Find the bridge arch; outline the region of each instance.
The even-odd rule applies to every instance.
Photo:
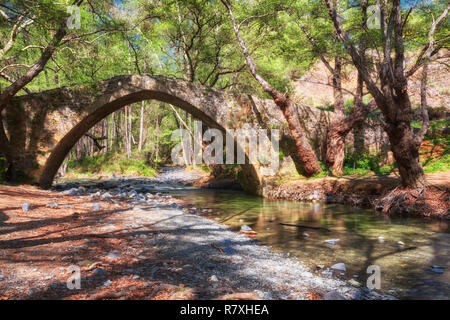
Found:
[[[90,86],[64,87],[14,98],[6,110],[7,128],[12,146],[17,156],[17,167],[38,181],[41,187],[47,188],[51,186],[58,169],[73,146],[86,132],[105,117],[127,105],[144,100],[155,100],[171,104],[184,110],[203,122],[206,126],[224,131],[242,128],[246,122],[254,127],[279,128],[285,132],[286,125],[282,113],[271,99],[264,99],[203,86],[180,79],[175,79],[162,76],[134,75],[126,76],[117,76]],[[316,123],[327,122],[327,114],[317,109],[299,106],[299,117],[309,120],[305,123],[310,135],[321,136]],[[265,179],[259,174],[258,165],[242,165],[247,190],[261,194]]]

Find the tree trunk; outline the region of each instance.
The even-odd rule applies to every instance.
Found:
[[[142,151],[143,135],[143,131],[144,115],[145,101],[142,101],[141,104],[140,122],[139,135],[139,142],[138,149],[140,153]]]
[[[155,153],[154,168],[157,169],[159,156],[159,138],[160,134],[159,129],[160,122],[159,119],[160,119],[158,115],[157,115],[156,119],[155,134],[156,132]]]
[[[11,181],[15,180],[15,163],[13,154],[5,129],[3,125],[3,120],[0,114],[0,151],[4,156],[6,158],[8,167],[5,178],[6,181]]]
[[[334,176],[338,176],[343,174],[343,167],[345,155],[345,138],[348,132],[343,130],[341,121],[333,121],[327,131],[325,142],[325,155],[324,159],[327,166],[331,171]]]
[[[327,130],[324,147],[324,162],[331,171],[334,176],[343,175],[343,166],[345,155],[345,138],[349,131],[343,126],[345,125],[344,120],[345,117],[344,112],[344,102],[342,90],[341,72],[342,66],[340,57],[335,57],[335,65],[333,71],[332,79],[334,99],[334,113],[332,122]]]
[[[425,187],[427,184],[423,169],[419,159],[419,147],[416,142],[414,133],[408,122],[406,123],[392,124],[388,124],[387,132],[389,137],[392,152],[397,164],[401,179],[402,186],[412,188]]]
[[[244,57],[253,77],[259,82],[263,90],[271,96],[276,104],[281,110],[288,124],[290,134],[295,143],[298,158],[303,169],[303,174],[308,177],[312,176],[321,172],[322,171],[316,155],[304,133],[300,123],[296,106],[288,96],[281,93],[270,85],[256,70],[256,66],[248,51],[246,44],[240,34],[239,29],[232,10],[231,4],[229,0],[222,0],[222,2],[227,9],[230,17],[237,40],[242,50]]]
[[[322,171],[316,155],[305,135],[302,129],[296,107],[292,100],[285,96],[280,94],[275,100],[275,102],[281,109],[288,124],[290,134],[293,139],[296,146],[297,155],[303,169],[303,174],[308,177],[312,176]]]
[[[128,128],[128,106],[125,106],[124,109],[123,124],[124,122],[123,133],[123,139],[125,151],[127,155],[127,158],[130,158],[129,149],[129,144],[130,140],[128,136],[129,131]]]

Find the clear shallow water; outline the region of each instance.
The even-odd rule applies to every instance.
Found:
[[[376,214],[371,210],[356,209],[348,206],[332,204],[311,203],[277,200],[267,200],[240,192],[219,190],[190,189],[169,191],[172,195],[193,204],[197,209],[212,209],[212,213],[204,213],[209,217],[239,230],[241,225],[247,225],[257,232],[257,239],[276,250],[291,253],[309,265],[312,271],[320,272],[336,263],[345,262],[347,271],[343,278],[354,279],[365,286],[368,275],[366,272],[369,265],[378,265],[381,270],[381,291],[400,298],[421,299],[450,299],[450,227],[448,222],[438,221],[427,221],[419,219],[392,219]],[[432,265],[443,266],[443,275],[430,271]],[[327,245],[324,241],[330,239],[341,239],[334,245]],[[304,226],[300,227],[281,225],[284,223]],[[380,241],[379,236],[384,237],[384,241]],[[399,241],[405,244],[400,246]]]

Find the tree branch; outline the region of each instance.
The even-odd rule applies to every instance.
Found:
[[[406,77],[410,77],[425,63],[433,56],[437,53],[440,47],[435,45],[436,43],[434,37],[435,30],[448,14],[450,9],[450,4],[444,10],[440,16],[431,25],[428,37],[428,42],[422,49],[419,55],[416,60],[415,64],[406,72]]]
[[[0,96],[0,112],[5,109],[8,104],[15,94],[19,91],[36,77],[44,68],[46,64],[56,50],[61,41],[67,33],[67,22],[69,18],[68,17],[62,21],[59,28],[50,43],[43,51],[39,59],[23,76],[18,79],[8,87],[6,89]],[[77,0],[73,3],[78,6],[82,5],[83,0]]]

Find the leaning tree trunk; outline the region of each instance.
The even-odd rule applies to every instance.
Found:
[[[321,172],[322,171],[316,155],[305,135],[301,126],[296,106],[291,99],[281,94],[275,93],[274,98],[275,103],[279,106],[288,124],[290,136],[293,138],[296,148],[297,157],[299,160],[305,175],[309,177]]]
[[[389,138],[393,155],[396,161],[401,178],[401,182],[404,187],[417,188],[426,186],[427,184],[425,176],[419,157],[419,146],[416,142],[415,136],[408,122],[395,125],[388,125],[387,131]]]
[[[288,124],[289,132],[295,143],[297,156],[303,169],[303,174],[308,177],[312,176],[321,172],[322,170],[315,153],[304,133],[300,123],[296,106],[288,96],[281,93],[273,87],[257,72],[255,63],[249,53],[247,47],[243,38],[241,37],[239,29],[232,10],[230,0],[221,0],[227,9],[230,17],[237,40],[240,46],[248,67],[252,75],[259,83],[265,92],[271,96],[276,104],[281,110]]]

